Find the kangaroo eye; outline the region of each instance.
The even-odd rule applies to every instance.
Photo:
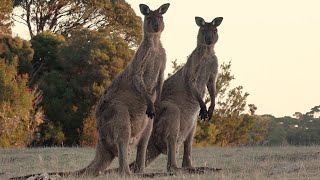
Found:
[[[160,20],[163,20],[163,17],[161,15]]]

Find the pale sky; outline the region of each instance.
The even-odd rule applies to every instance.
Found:
[[[279,117],[287,115],[292,116],[296,111],[304,113],[308,111],[313,107],[320,104],[320,35],[320,0],[270,0],[266,1],[248,0],[235,1],[227,0],[223,1],[203,0],[192,1],[148,0],[143,1],[133,0],[126,0],[140,17],[139,3],[147,4],[152,10],[156,9],[161,5],[168,2],[171,4],[167,12],[164,16],[165,28],[161,39],[167,54],[167,67],[166,72],[171,72],[171,61],[177,58],[180,63],[185,62],[187,57],[196,46],[196,39],[198,28],[194,20],[195,15],[202,17],[208,22],[219,16],[225,17],[222,23],[218,28],[219,32],[219,40],[216,45],[215,50],[220,63],[232,61],[232,72],[236,78],[233,85],[242,85],[250,95],[247,102],[255,104],[258,108],[256,114],[271,114]],[[14,33],[21,32],[20,26],[16,26]]]

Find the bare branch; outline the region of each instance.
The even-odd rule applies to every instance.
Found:
[[[28,25],[26,20],[21,17],[21,16],[13,14],[12,19],[17,22],[23,24],[27,26]],[[15,19],[15,17],[19,18],[20,19],[22,20]]]
[[[34,36],[31,25],[30,18],[31,14],[30,16],[30,12],[31,8],[30,10],[31,5],[31,1],[29,4],[27,1],[27,0],[25,1],[26,5],[25,3],[26,7],[25,5],[26,15],[26,20],[29,31],[30,37],[32,38]]]

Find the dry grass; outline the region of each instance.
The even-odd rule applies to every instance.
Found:
[[[221,148],[217,147],[209,148],[194,148],[193,158],[195,166],[207,166],[224,169],[219,172],[210,174],[198,175],[190,175],[186,174],[172,177],[163,177],[155,179],[249,179],[319,179],[320,175],[320,146],[299,147],[286,146],[284,147],[253,147]],[[92,159],[94,155],[94,149],[88,148],[32,148],[28,149],[0,149],[0,179],[7,179],[12,177],[36,173],[64,171],[70,171],[79,169],[85,167]],[[165,172],[166,162],[166,156],[161,155],[147,170],[149,172]],[[95,179],[121,179],[118,175],[114,174],[102,176]],[[181,164],[182,157],[180,152],[178,159],[179,164]],[[117,167],[117,160],[113,162],[112,167]]]

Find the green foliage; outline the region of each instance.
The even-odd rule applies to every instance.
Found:
[[[41,77],[45,74],[54,69],[60,69],[58,61],[57,63],[59,49],[66,44],[66,40],[65,39],[62,35],[54,34],[48,31],[39,34],[34,37],[30,41],[35,52],[33,57],[32,64],[32,71],[30,77],[29,84],[32,88],[33,87],[38,84],[39,84],[40,77]]]
[[[13,1],[11,0],[1,0],[0,7],[0,36],[4,35],[2,34],[10,35],[11,33],[11,27],[10,29],[11,23],[10,16],[13,6]]]
[[[267,116],[262,116],[251,114],[253,116],[254,119],[252,127],[249,133],[249,140],[248,144],[251,145],[261,145],[268,135],[268,130],[270,126],[271,118],[270,118]],[[253,111],[249,110],[250,112],[251,113]]]
[[[48,30],[52,32],[67,35],[72,31],[83,28],[87,28],[92,30],[105,29],[114,34],[122,35],[128,44],[135,46],[141,41],[141,18],[137,16],[134,11],[126,1],[122,0],[116,0],[118,2],[101,0],[90,1],[84,0],[64,0],[54,1],[32,0],[15,0],[15,7],[23,9],[14,13],[14,20],[18,22],[21,21],[26,24],[31,38],[40,33]]]
[[[93,112],[94,106],[106,87],[119,72],[122,71],[131,59],[133,52],[132,47],[136,47],[141,39],[141,18],[137,16],[129,4],[122,0],[116,2],[99,0],[95,1],[86,1],[64,0],[55,2],[51,1],[45,1],[15,0],[15,7],[20,7],[24,10],[16,13],[14,18],[19,18],[26,23],[30,33],[32,46],[35,50],[35,54],[32,63],[32,70],[29,81],[29,86],[34,90],[36,97],[34,101],[35,109],[38,113],[38,109],[42,110],[44,114],[45,120],[38,130],[40,136],[32,145],[57,145],[63,143],[67,145],[79,144],[83,139],[89,139],[86,129],[90,128],[87,119],[93,119]],[[92,143],[91,140],[86,140],[86,144]],[[53,33],[61,33],[63,36]]]
[[[230,86],[231,81],[235,79],[233,75],[231,73],[231,62],[227,63],[224,63],[220,65],[220,68],[218,76],[216,83],[217,94],[218,100],[218,104],[223,102],[221,102],[225,97],[227,93],[227,91]]]
[[[232,88],[230,86],[232,80],[234,80],[234,77],[231,73],[231,62],[221,64],[216,84],[217,90],[216,110],[215,111],[212,120],[213,123],[203,122],[199,120],[198,122],[193,144],[196,146],[202,146],[219,145],[221,146],[232,145],[253,144],[260,143],[266,135],[268,123],[264,119],[254,115],[257,108],[254,104],[249,104],[250,115],[244,112],[247,104],[246,100],[249,94],[243,92],[243,87],[239,86]],[[182,66],[177,64],[176,59],[173,63],[174,73],[179,70]],[[210,102],[209,94],[206,94],[206,103]],[[169,74],[170,77],[172,74]]]
[[[96,103],[106,87],[118,73],[122,71],[131,59],[133,51],[129,49],[127,42],[120,37],[112,34],[106,34],[106,32],[101,32],[86,30],[80,30],[78,31],[73,31],[67,39],[65,44],[60,46],[54,46],[58,49],[52,51],[58,52],[58,56],[54,55],[55,60],[54,66],[48,66],[48,70],[41,77],[39,88],[42,92],[42,100],[40,105],[43,107],[46,119],[42,130],[40,130],[41,136],[39,143],[44,145],[61,144],[61,138],[57,139],[42,133],[48,133],[43,129],[53,126],[63,133],[62,139],[65,145],[71,145],[78,144],[86,139],[85,145],[95,143],[94,138],[88,137],[86,129],[89,128],[85,120],[92,119],[94,111],[90,111]],[[45,53],[41,53],[41,58],[48,57]],[[81,132],[85,129],[85,133]],[[42,52],[49,52],[45,50]]]
[[[257,107],[253,104],[248,104],[250,114],[253,115],[254,115],[256,110],[257,110]]]
[[[63,65],[64,71],[69,71],[69,76],[77,79],[81,82],[87,80],[87,82],[82,83],[90,83],[96,82],[97,86],[105,86],[110,83],[115,76],[124,69],[131,59],[134,52],[130,49],[128,45],[124,39],[116,35],[110,34],[106,34],[107,32],[103,31],[101,32],[85,30],[79,31],[74,31],[69,39],[69,46],[63,49],[61,58],[61,62]]]
[[[168,77],[169,77],[176,73],[183,65],[184,64],[178,64],[177,60],[176,58],[173,62],[172,60],[172,64],[173,72],[172,73],[168,73]]]
[[[246,100],[249,95],[248,93],[243,93],[243,88],[241,85],[230,90],[229,91],[226,96],[223,94],[222,93],[220,97],[218,92],[218,99],[217,103],[218,107],[215,113],[219,115],[219,117],[235,117],[239,116],[242,112],[244,112],[246,105]]]
[[[45,122],[39,125],[37,134],[39,134],[39,137],[34,139],[32,143],[31,142],[31,146],[44,146],[42,145],[49,146],[64,145],[63,142],[65,140],[65,136],[63,131],[59,125],[55,125],[55,124],[49,121],[45,121]]]
[[[97,139],[96,122],[94,115],[94,107],[91,111],[90,115],[84,120],[83,124],[83,128],[82,133],[80,139],[80,145],[83,146],[89,146],[94,147],[96,144]]]
[[[309,117],[307,116],[311,117],[309,116],[314,117],[319,117],[320,115],[320,105],[313,107],[310,111],[305,114],[305,117]]]
[[[320,144],[320,123],[319,110],[320,106],[315,106],[308,112],[304,114],[297,112],[294,114],[295,118],[287,116],[279,118],[274,118],[276,117],[271,116],[271,124],[268,130],[268,137],[264,140],[266,145],[282,145],[286,144],[295,145],[316,145]]]
[[[196,136],[194,137],[193,144],[196,146],[200,147],[204,147],[213,145],[216,141],[217,140],[216,137],[219,133],[219,129],[218,131],[216,125],[208,123],[208,122],[199,123],[199,120],[196,129]]]
[[[222,146],[231,145],[247,144],[252,140],[249,135],[255,126],[258,121],[256,116],[254,116],[254,112],[257,108],[252,104],[249,106],[251,109],[251,115],[245,114],[246,100],[249,94],[243,92],[243,86],[238,86],[231,89],[230,84],[234,77],[231,73],[231,62],[221,64],[216,84],[217,88],[217,94],[216,109],[213,117],[212,124],[206,123],[207,122],[198,121],[198,125],[195,137],[194,145],[199,146],[218,145]],[[210,102],[209,96],[207,93],[205,102]],[[256,128],[256,133],[260,132],[261,129]]]
[[[216,136],[216,141],[211,144],[216,144],[221,146],[234,145],[240,145],[247,144],[249,141],[249,133],[252,128],[254,120],[254,116],[252,116],[245,114],[246,115],[227,117],[223,117],[215,116],[214,124],[215,124],[219,133]]]
[[[32,101],[33,97],[32,94],[26,85],[28,79],[24,76],[17,75],[17,59],[6,63],[4,59],[0,59],[0,147],[21,147],[27,145],[28,141],[30,141],[32,133],[31,130],[32,122],[30,118],[30,114],[32,111]]]
[[[270,115],[268,116],[271,120],[270,125],[268,131],[268,135],[266,139],[264,144],[269,145],[286,145],[287,143],[286,137],[287,133],[286,134],[285,128],[283,125],[282,127],[283,121],[279,120],[278,121],[276,117]]]
[[[11,72],[17,74],[13,82],[23,79],[24,87],[20,87],[21,92],[29,86],[31,90],[22,95],[15,94],[15,101],[24,95],[32,96],[29,106],[28,128],[23,131],[29,139],[24,141],[25,145],[35,136],[31,145],[79,145],[91,145],[95,143],[94,112],[94,106],[104,90],[110,83],[126,66],[133,56],[133,49],[141,42],[141,18],[135,14],[134,10],[124,0],[116,1],[110,1],[98,0],[94,1],[72,0],[51,1],[33,0],[16,0],[9,2],[7,7],[1,3],[0,8],[9,7],[7,11],[1,11],[1,15],[11,13],[13,2],[15,8],[23,8],[13,14],[14,21],[21,21],[27,25],[31,38],[31,44],[18,38],[5,37],[0,39],[0,57],[6,65],[15,64],[16,70]],[[2,84],[1,89],[7,97],[15,91]],[[15,108],[4,106],[15,112]]]
[[[18,74],[29,74],[31,71],[32,65],[31,67],[31,62],[34,54],[34,50],[31,47],[30,43],[18,37],[14,38],[13,38],[9,36],[2,36],[4,37],[0,37],[0,58],[2,58],[7,61],[10,62],[14,61],[16,58],[18,61]]]
[[[32,106],[33,94],[27,86],[28,75],[24,74],[27,71],[26,64],[31,61],[33,53],[29,43],[18,38],[13,38],[6,36],[0,37],[0,147],[19,147],[27,145],[31,139],[35,124],[33,120],[30,116],[33,110]]]

